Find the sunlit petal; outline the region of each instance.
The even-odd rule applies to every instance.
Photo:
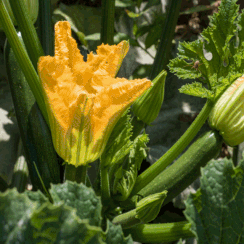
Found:
[[[88,61],[84,62],[76,43],[71,34],[70,24],[67,21],[59,22],[55,25],[55,57],[48,56],[40,58],[38,65],[38,70],[42,83],[47,108],[50,127],[55,148],[57,152],[65,161],[76,166],[83,165],[96,160],[101,154],[104,148],[113,128],[120,117],[127,108],[146,90],[151,86],[151,82],[146,79],[129,80],[121,78],[115,78],[124,57],[128,51],[128,43],[124,41],[117,45],[110,46],[101,44],[97,50],[97,54],[92,53],[88,55]]]

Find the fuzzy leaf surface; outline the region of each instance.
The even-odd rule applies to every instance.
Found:
[[[149,140],[148,135],[144,133],[136,137],[134,141],[133,142],[133,146],[130,151],[128,155],[123,162],[123,164],[117,164],[111,169],[114,173],[110,175],[114,175],[113,186],[113,194],[117,196],[118,200],[125,201],[123,200],[127,199],[131,192],[133,188],[138,174],[138,170],[140,170],[141,165],[142,161],[146,158],[147,154],[146,150],[147,148],[147,144]]]
[[[243,27],[244,21],[244,13],[239,14],[239,5],[236,4],[237,0],[222,0],[218,12],[211,17],[209,26],[201,34],[202,38],[192,42],[183,42],[179,44],[179,52],[177,57],[170,62],[169,66],[170,70],[180,78],[185,79],[195,79],[199,78],[200,81],[207,84],[207,93],[203,92],[199,93],[199,87],[192,85],[190,90],[183,88],[179,91],[194,96],[199,96],[203,98],[208,98],[214,101],[221,95],[228,86],[244,73],[244,31]]]
[[[209,162],[207,166],[202,169],[201,188],[196,193],[189,196],[186,202],[185,216],[191,223],[191,229],[197,238],[199,244],[214,244],[219,243],[223,244],[232,243],[238,244],[239,243],[244,243],[244,216],[243,212],[244,200],[244,182],[243,178],[244,168],[244,159],[238,167],[234,168],[231,160],[224,159],[221,161],[213,160]]]
[[[60,205],[64,204],[77,210],[76,215],[81,219],[85,219],[89,220],[89,225],[100,226],[101,222],[101,211],[102,207],[100,198],[96,196],[96,195],[92,188],[89,188],[82,184],[78,184],[70,181],[66,181],[65,183],[51,186],[50,193],[53,199],[55,205]]]
[[[56,206],[47,201],[45,197],[41,196],[40,192],[32,194],[26,193],[19,194],[16,189],[12,189],[0,194],[0,243],[23,243],[27,244],[44,243],[85,243],[90,244],[95,243],[102,244],[102,229],[99,227],[89,225],[88,220],[81,220],[77,215],[75,209],[63,204]]]

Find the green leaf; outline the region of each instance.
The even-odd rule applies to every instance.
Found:
[[[15,188],[14,189],[8,190],[4,193],[0,193],[0,243],[8,243],[7,241],[14,233],[18,232],[19,229],[23,229],[23,226],[26,226],[29,219],[30,219],[31,215],[33,212],[37,207],[37,203],[33,202],[24,194],[19,194]]]
[[[193,68],[194,66],[194,62],[189,63],[183,59],[178,57],[170,61],[170,67],[171,71],[175,72],[179,78],[186,79],[193,79],[201,77],[202,75],[199,71]],[[172,70],[171,67],[174,67]]]
[[[202,38],[189,43],[184,42],[179,45],[179,50],[178,57],[172,60],[169,65],[170,70],[176,74],[179,78],[186,79],[194,79],[202,77],[201,81],[207,84],[210,93],[214,95],[212,99],[215,100],[223,93],[226,88],[232,84],[236,78],[240,77],[244,72],[244,29],[241,27],[244,23],[243,11],[240,15],[238,12],[240,6],[236,4],[236,0],[223,0],[220,5],[218,13],[216,13],[211,17],[209,27],[202,32]],[[195,85],[195,88],[191,86],[191,90],[187,94],[195,96],[199,94],[199,87]],[[180,90],[185,92],[185,89]]]
[[[64,205],[55,206],[49,203],[42,206],[38,211],[34,212],[31,221],[32,231],[34,239],[37,243],[81,243],[79,244],[88,243],[103,243],[101,239],[101,235],[102,231],[101,228],[89,225],[88,222],[89,221],[81,220],[77,217],[75,209],[70,208]],[[28,229],[28,235],[30,232]]]
[[[101,163],[104,167],[110,165],[118,164],[130,151],[133,145],[132,141],[130,139],[131,135],[132,137],[132,132],[131,117],[128,112],[128,109],[119,120],[116,125],[111,134],[105,149],[100,159]]]
[[[105,241],[106,244],[133,244],[133,241],[130,235],[126,237],[125,238],[122,229],[123,228],[119,225],[116,225],[112,224],[108,219],[107,224],[106,237],[104,241]]]
[[[139,13],[136,13],[131,11],[127,9],[125,10],[127,14],[129,17],[135,19],[133,18],[138,18],[139,17],[143,14],[145,13],[143,11]]]
[[[143,9],[144,11],[152,7],[153,6],[158,5],[158,7],[161,7],[161,1],[159,0],[149,0],[151,1],[147,1],[146,4],[146,5]]]
[[[120,0],[115,0],[115,7],[119,7],[123,8],[133,6],[136,4],[131,0],[122,0],[124,1]]]
[[[178,90],[182,93],[190,95],[195,95],[193,96],[204,98],[213,99],[214,96],[211,91],[202,86],[202,83],[197,82],[193,82],[195,83],[189,84],[184,85]]]
[[[186,208],[185,215],[191,224],[191,229],[197,238],[199,244],[212,244],[219,243],[223,244],[236,243],[243,243],[244,239],[243,227],[244,221],[243,209],[244,199],[244,182],[243,178],[244,168],[244,161],[243,159],[238,167],[234,168],[232,161],[225,158],[221,161],[215,160],[210,161],[208,165],[202,170],[201,187],[196,193],[189,196],[186,202]]]
[[[114,36],[114,43],[117,44],[124,40],[129,41],[130,45],[134,46],[138,46],[138,44],[137,40],[134,39],[127,35],[128,34],[118,32],[118,34],[117,32]]]
[[[147,22],[144,22],[141,26],[137,27],[137,31],[136,29],[135,34],[136,38],[140,37],[149,32],[152,27],[152,25],[148,25]]]
[[[133,141],[131,140],[132,132],[131,116],[128,109],[119,120],[111,134],[105,149],[100,159],[102,167],[109,167],[109,179],[111,183],[111,187],[113,194],[117,196],[119,200],[125,200],[129,195],[135,183],[137,173],[142,161],[146,156],[146,144],[149,140],[146,134],[140,135]]]
[[[140,170],[141,164],[144,158],[145,159],[147,156],[147,144],[149,141],[149,137],[145,132],[144,130],[143,134],[142,134],[135,138],[134,142],[133,143],[133,147],[130,152],[129,159],[130,163],[136,165],[138,170]]]
[[[102,231],[99,227],[89,226],[88,221],[80,220],[76,214],[76,210],[64,205],[54,206],[49,202],[45,202],[40,208],[37,201],[32,201],[26,193],[19,194],[16,189],[12,189],[0,195],[0,239],[0,243],[23,243],[27,244],[44,243],[102,243],[101,236]],[[32,198],[44,200],[40,192],[38,194],[30,195]],[[95,242],[90,242],[90,240],[95,240]]]
[[[156,25],[154,24],[150,29],[145,41],[146,49],[150,48],[152,45],[156,44],[160,37],[162,33],[163,25],[164,22],[160,22],[162,23],[157,23]]]
[[[35,192],[31,191],[25,191],[25,193],[31,201],[35,202],[35,204],[36,202],[38,207],[39,207],[43,204],[49,201],[47,197],[46,196],[42,194],[42,192],[38,190],[38,191]]]
[[[211,8],[210,6],[202,5],[198,5],[196,6],[195,6],[182,12],[180,12],[180,15],[185,15],[192,14],[198,12],[207,11],[211,9]]]
[[[148,136],[145,132],[137,137],[136,137],[133,143],[133,147],[130,150],[129,154],[124,160],[122,164],[117,163],[111,170],[110,175],[113,176],[113,194],[116,195],[116,199],[122,201],[126,200],[130,194],[134,186],[137,177],[138,171],[140,168],[142,161],[146,158],[147,154],[146,150],[147,148],[147,144],[149,140]]]
[[[64,204],[77,210],[76,215],[81,219],[88,219],[90,225],[100,226],[101,222],[101,209],[102,207],[100,198],[96,196],[92,188],[88,188],[82,184],[78,184],[74,182],[66,181],[64,184],[52,185],[50,191],[52,197],[55,205],[59,205]]]
[[[87,35],[85,38],[85,40],[90,41],[99,41],[101,37],[101,34],[99,33],[93,33],[95,34]]]

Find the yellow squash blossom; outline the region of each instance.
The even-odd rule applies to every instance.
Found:
[[[55,24],[55,57],[47,56],[41,57],[38,63],[38,70],[44,92],[44,97],[47,109],[49,122],[54,146],[58,154],[68,163],[76,166],[83,165],[96,160],[102,153],[112,130],[120,117],[127,108],[152,85],[151,81],[144,79],[129,80],[115,77],[129,48],[128,42],[123,41],[117,45],[110,46],[102,44],[97,50],[97,54],[92,53],[88,54],[87,62],[84,62],[83,57],[77,47],[76,41],[72,38],[70,25],[66,20]]]

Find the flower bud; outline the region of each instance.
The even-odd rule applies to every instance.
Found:
[[[167,72],[163,70],[159,74],[152,82],[153,86],[148,89],[144,94],[135,101],[132,107],[133,111],[133,112],[138,119],[149,125],[150,124],[155,120],[158,115],[159,112],[163,102],[164,96],[165,79],[167,74]]]
[[[150,195],[150,196],[144,198],[136,204],[136,218],[142,221],[143,223],[147,223],[153,221],[157,216],[165,199],[167,195],[167,191],[163,191],[163,192]]]
[[[223,93],[214,106],[210,114],[209,119],[209,123],[211,127],[218,130],[220,134],[223,138],[226,143],[231,146],[235,146],[238,145],[244,141],[244,76],[239,78]]]
[[[30,15],[30,17],[33,23],[35,23],[37,19],[38,15],[39,7],[39,1],[37,0],[21,0],[26,4],[27,10]],[[9,0],[3,0],[5,6],[11,19],[12,20],[14,25],[16,26],[18,25],[16,19],[15,21],[14,15],[12,11],[11,6],[9,2]],[[2,30],[2,26],[0,22],[0,30]]]

